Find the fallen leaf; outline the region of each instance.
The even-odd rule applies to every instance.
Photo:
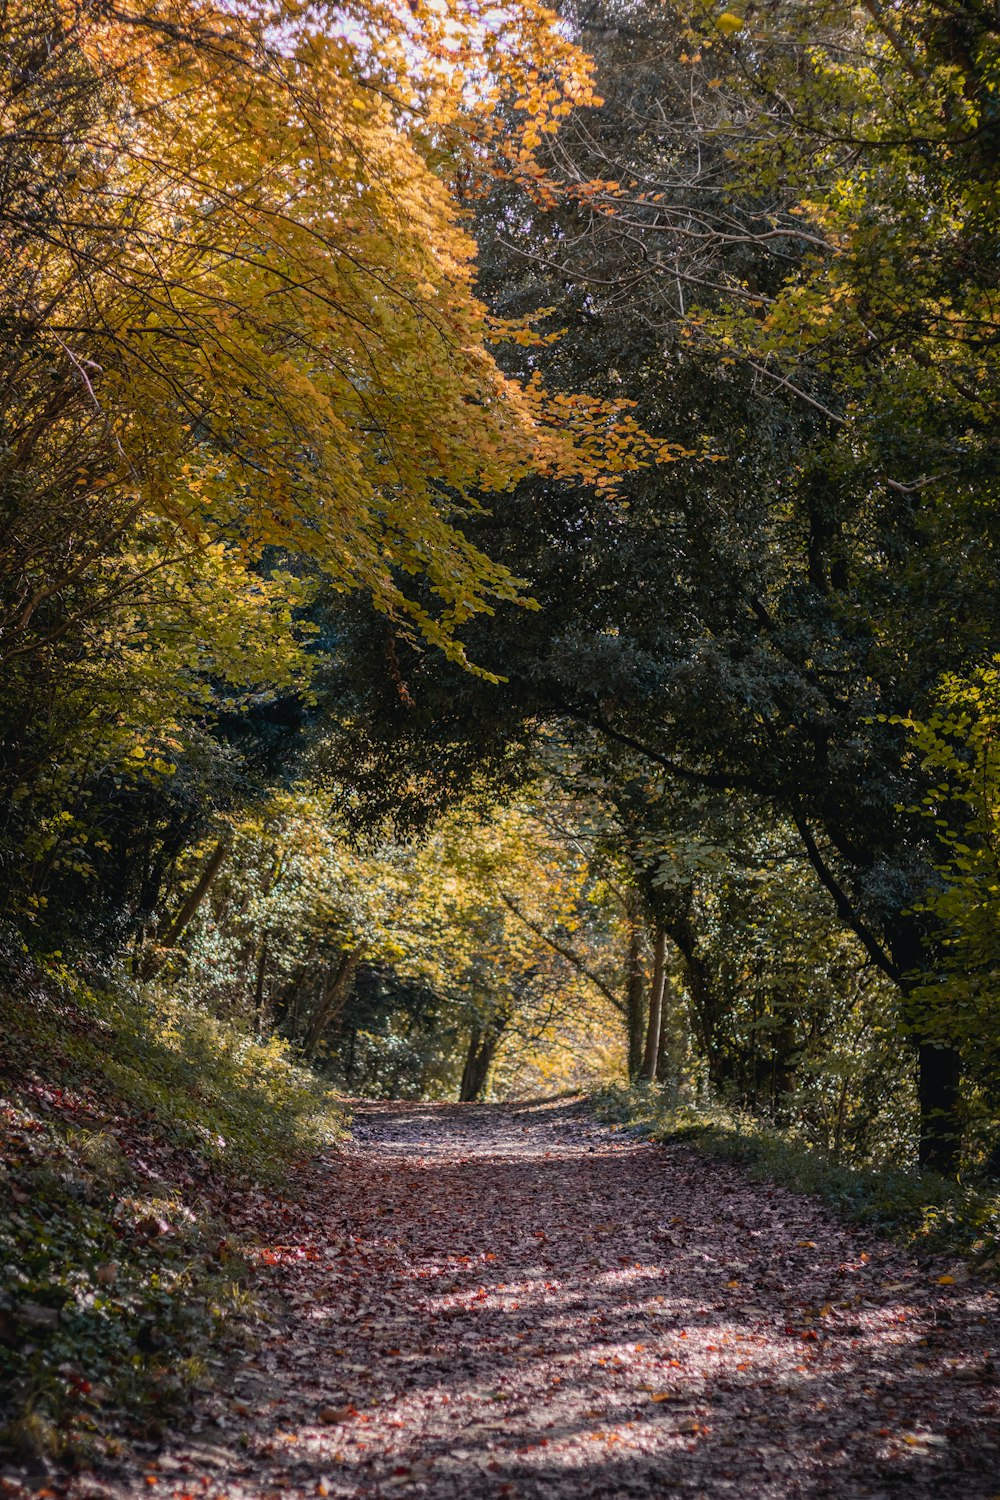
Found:
[[[351,1406],[338,1407],[324,1406],[318,1409],[317,1415],[319,1422],[330,1425],[347,1421],[351,1416],[356,1414],[355,1409]]]

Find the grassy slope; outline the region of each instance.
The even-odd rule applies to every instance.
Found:
[[[818,1195],[840,1218],[870,1225],[879,1233],[904,1241],[920,1253],[961,1255],[986,1272],[1000,1272],[1000,1189],[957,1184],[936,1176],[903,1169],[871,1168],[841,1161],[762,1124],[752,1117],[723,1109],[700,1111],[687,1107],[673,1107],[660,1090],[647,1087],[605,1089],[594,1101],[598,1115],[658,1141],[686,1142],[712,1158],[744,1163],[753,1177],[777,1181],[793,1189]]]
[[[86,986],[68,975],[41,974],[14,950],[0,955],[0,1444],[12,1460],[44,1467],[45,1458],[106,1461],[131,1437],[155,1437],[159,1423],[181,1420],[192,1386],[208,1379],[213,1358],[251,1335],[257,1319],[242,1251],[256,1211],[266,1235],[266,1199],[254,1196],[251,1184],[278,1185],[300,1159],[337,1134],[341,1122],[335,1101],[314,1076],[296,1067],[279,1043],[259,1044],[238,1031],[158,997]]]

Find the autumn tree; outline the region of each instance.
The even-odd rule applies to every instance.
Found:
[[[458,769],[466,757],[503,777],[541,722],[559,719],[632,753],[691,790],[741,796],[791,827],[831,909],[901,996],[906,1032],[917,1043],[923,1163],[954,1171],[960,1134],[959,1046],[907,1000],[940,960],[935,923],[920,902],[946,849],[911,811],[926,785],[891,716],[930,708],[944,672],[971,668],[995,647],[996,477],[992,195],[990,84],[996,65],[996,31],[987,8],[915,7],[901,31],[874,9],[766,6],[742,13],[614,6],[567,12],[594,50],[604,108],[576,111],[551,150],[562,194],[502,186],[482,203],[483,290],[507,316],[549,307],[547,328],[567,330],[557,344],[524,354],[523,369],[543,367],[548,383],[636,399],[638,420],[662,437],[697,445],[703,461],[633,475],[616,497],[544,479],[526,483],[509,511],[476,524],[484,545],[529,579],[542,615],[517,622],[504,611],[469,635],[470,649],[509,684],[491,700],[422,656],[398,655],[412,709],[385,683],[371,766],[395,764],[394,735],[414,762]],[[969,32],[955,57],[948,52],[953,27]]]
[[[529,4],[506,16],[469,7],[344,6],[336,13],[274,3],[234,7],[170,0],[136,9],[50,1],[6,6],[2,18],[3,171],[0,192],[0,318],[3,322],[0,590],[0,641],[10,915],[23,923],[57,895],[53,864],[94,870],[108,790],[198,764],[219,715],[248,709],[309,676],[300,617],[312,584],[367,591],[387,616],[459,659],[461,622],[520,591],[516,578],[475,546],[461,527],[485,501],[531,470],[610,476],[656,454],[625,412],[515,382],[495,363],[493,339],[534,337],[524,325],[496,325],[473,290],[474,243],[459,207],[457,182],[470,156],[521,174],[569,106],[589,96],[588,64],[546,10]],[[492,124],[500,99],[525,101],[499,155]],[[408,581],[420,576],[430,590],[418,598]],[[23,848],[32,865],[25,905]]]
[[[303,787],[273,794],[253,812],[227,816],[202,846],[190,848],[170,892],[171,921],[149,940],[140,975],[265,1035],[276,1026],[314,1063],[353,1089],[369,1092],[456,1089],[464,1100],[482,1096],[500,1050],[508,1053],[507,1076],[516,1071],[514,1056],[555,1077],[559,1041],[601,1034],[609,1051],[621,1046],[622,919],[601,860],[594,856],[568,803],[565,823],[529,792],[504,809],[456,808],[419,841],[380,836],[360,845],[348,836],[332,795]],[[575,1077],[594,1077],[594,1065],[580,1057]]]

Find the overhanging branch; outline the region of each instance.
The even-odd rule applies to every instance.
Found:
[[[823,858],[812,832],[800,814],[793,812],[793,822],[803,842],[807,856],[821,882],[833,899],[838,914],[859,940],[874,964],[897,984],[901,978],[900,970],[860,917],[850,899]]]
[[[617,1010],[624,1011],[623,1002],[615,993],[585,962],[573,949],[554,938],[530,918],[510,896],[501,889],[499,893],[501,900],[516,917],[548,946],[572,965],[571,966],[594,986]]]

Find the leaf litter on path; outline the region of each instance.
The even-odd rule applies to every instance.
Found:
[[[431,1500],[573,1500],[680,1495],[883,1500],[896,1495],[1000,1499],[996,1294],[990,1287],[922,1266],[903,1251],[836,1222],[816,1200],[748,1179],[739,1167],[707,1162],[683,1146],[656,1146],[595,1124],[583,1104],[560,1102],[519,1106],[359,1104],[352,1143],[299,1173],[294,1197],[268,1204],[271,1237],[258,1260],[281,1308],[258,1354],[201,1398],[198,1439],[171,1436],[145,1469],[100,1480],[101,1494],[187,1498],[424,1496]],[[73,1484],[82,1500],[93,1481],[85,1476]]]

